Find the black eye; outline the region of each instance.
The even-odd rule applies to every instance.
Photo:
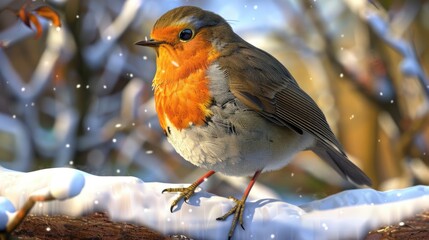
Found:
[[[179,36],[180,40],[185,41],[186,41],[190,40],[193,36],[193,31],[190,29],[186,29],[182,30],[179,34]]]

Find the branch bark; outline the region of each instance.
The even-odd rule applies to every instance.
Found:
[[[191,239],[183,235],[164,236],[156,231],[140,226],[124,223],[116,223],[109,220],[106,214],[102,213],[94,213],[85,217],[73,218],[65,216],[35,216],[33,215],[27,216],[26,220],[12,233],[11,237],[18,239],[45,239],[49,240],[60,239],[129,239],[149,239],[170,240],[175,239],[186,240]],[[429,239],[429,210],[395,225],[385,226],[369,232],[365,239],[366,240],[391,239]]]
[[[174,238],[167,237],[155,231],[142,226],[124,223],[117,223],[110,221],[106,214],[102,213],[94,213],[85,217],[74,218],[62,215],[58,216],[41,216],[29,215],[23,222],[11,235],[12,238],[23,239],[43,239],[47,240],[62,239],[130,239],[128,240],[138,239],[169,240]]]

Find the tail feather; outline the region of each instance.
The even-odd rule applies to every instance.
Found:
[[[372,184],[368,176],[359,168],[348,159],[346,155],[340,152],[335,149],[319,144],[318,144],[311,150],[314,152],[321,158],[326,162],[337,172],[344,178],[353,183],[360,186],[364,185],[369,186]]]

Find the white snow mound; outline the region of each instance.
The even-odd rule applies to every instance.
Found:
[[[169,187],[181,187],[185,184],[155,183],[147,183],[135,177],[105,177],[92,175],[81,171],[65,168],[47,169],[26,173],[12,171],[0,167],[0,196],[5,197],[18,209],[33,192],[46,188],[59,198],[64,200],[47,202],[36,204],[32,211],[33,214],[38,214],[78,216],[97,211],[106,212],[113,221],[124,221],[147,226],[165,234],[183,234],[196,239],[226,239],[232,217],[222,223],[214,220],[225,213],[233,204],[230,200],[202,191],[195,194],[188,203],[180,203],[178,209],[170,213],[170,204],[178,194],[165,193],[161,194],[162,190]],[[275,199],[263,199],[247,202],[244,217],[245,230],[237,227],[233,239],[362,239],[368,231],[387,224],[398,224],[402,220],[413,215],[429,209],[429,186],[415,186],[406,189],[381,192],[370,189],[362,189],[345,191],[323,199],[297,206]],[[14,208],[6,206],[9,211]]]

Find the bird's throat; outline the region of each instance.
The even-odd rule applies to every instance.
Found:
[[[212,115],[209,109],[212,100],[209,88],[209,79],[207,75],[207,67],[217,58],[217,53],[209,46],[201,45],[197,47],[200,51],[191,52],[179,51],[166,47],[159,49],[159,55],[157,59],[157,71],[153,83],[155,97],[156,111],[157,111],[161,127],[167,132],[168,127],[173,127],[180,130],[193,126],[203,125],[206,124],[206,119]],[[167,122],[172,125],[167,127]],[[183,56],[193,56],[189,58]]]

